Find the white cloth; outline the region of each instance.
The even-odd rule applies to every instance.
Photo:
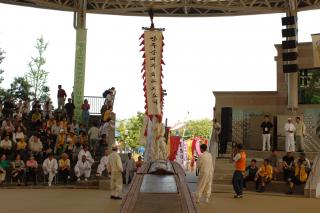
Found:
[[[55,176],[57,172],[58,166],[57,160],[53,158],[51,161],[48,157],[43,163],[43,171],[45,175],[48,175],[49,173],[49,179],[48,177],[49,184],[51,184],[53,179]]]
[[[197,162],[197,166],[199,169],[200,174],[199,175],[196,193],[196,198],[198,201],[201,197],[203,193],[206,198],[210,198],[211,194],[212,186],[211,188],[213,176],[213,166],[212,155],[208,152],[206,151],[200,155],[199,159]]]
[[[118,153],[114,151],[109,155],[109,161],[108,159],[107,166],[109,172],[110,170],[111,174],[110,187],[111,191],[111,195],[115,196],[119,196],[122,191],[123,183],[122,179],[122,175],[123,169],[121,159]]]
[[[294,152],[295,150],[295,146],[294,135],[295,129],[296,131],[294,124],[292,123],[286,123],[285,126],[286,137],[285,146],[285,151],[288,152]]]
[[[0,143],[0,148],[3,149],[7,150],[11,150],[12,146],[12,144],[11,140],[2,140]]]
[[[271,147],[270,142],[271,135],[270,133],[268,134],[262,134],[262,151],[270,151]]]
[[[94,126],[90,128],[88,132],[88,137],[89,135],[90,140],[96,139],[97,141],[99,138],[99,129],[96,127]]]
[[[34,152],[41,152],[43,148],[42,142],[41,142],[39,138],[36,142],[35,139],[33,136],[29,139],[29,149]]]
[[[88,161],[82,162],[81,158],[77,163],[74,169],[75,175],[77,178],[81,178],[79,177],[84,176],[85,178],[89,178],[91,173],[91,165]]]
[[[136,170],[136,164],[134,160],[135,159],[127,159],[127,161],[125,163],[126,179],[126,184],[130,183],[129,182],[129,178],[131,180],[133,179],[134,173]]]
[[[104,170],[106,170],[109,158],[109,154],[108,156],[103,156],[100,161],[100,164],[98,166],[97,171],[96,173],[100,175],[101,175]]]
[[[86,151],[84,150],[82,148],[78,154],[78,161],[81,160],[83,155],[85,155],[87,160],[90,164],[90,166],[94,163],[94,159],[92,157],[91,153],[88,151]]]

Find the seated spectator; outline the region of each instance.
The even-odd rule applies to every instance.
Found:
[[[311,170],[311,164],[309,159],[307,157],[306,159],[306,154],[302,152],[302,154],[301,152],[298,160],[301,160],[304,167],[307,173],[308,173],[308,175]]]
[[[25,170],[25,166],[24,162],[19,154],[17,154],[15,160],[11,163],[12,165],[12,177],[13,181],[17,181],[18,185],[21,185],[22,181],[23,183],[23,178]]]
[[[288,181],[288,177],[289,178],[292,176],[294,163],[294,157],[293,157],[291,152],[287,152],[287,154],[283,157],[282,168],[284,176],[284,180],[287,181]]]
[[[243,184],[245,189],[246,187],[246,182],[251,181],[255,181],[256,174],[258,170],[258,168],[256,164],[256,160],[254,159],[252,159],[250,165],[246,167],[244,179],[244,183]]]
[[[5,154],[2,154],[0,160],[0,183],[1,185],[4,181],[5,182],[7,170],[9,166],[9,162],[7,161],[6,156]]]
[[[9,97],[4,101],[3,106],[3,110],[2,110],[4,117],[11,117],[15,107],[14,101],[13,101],[12,97]]]
[[[74,152],[75,146],[77,143],[77,137],[74,131],[72,130],[74,129],[70,129],[68,130],[67,139],[67,149],[66,151],[68,154],[72,154],[73,150]]]
[[[33,178],[34,184],[35,185],[37,185],[37,180],[36,176],[37,172],[38,164],[34,157],[31,155],[29,159],[28,161],[27,159],[26,166],[26,176],[25,185],[28,185],[28,182],[31,176],[32,180]]]
[[[43,146],[41,141],[40,140],[38,133],[34,133],[32,137],[30,137],[29,142],[29,149],[31,152],[35,157],[38,162],[41,162],[42,158],[42,152]]]
[[[91,173],[91,165],[90,161],[86,158],[86,155],[82,155],[80,159],[78,161],[74,169],[75,175],[77,178],[78,183],[80,181],[80,177],[83,176],[85,177],[84,181],[88,181],[87,177],[88,178],[89,178]]]
[[[84,145],[82,149],[79,151],[78,156],[78,162],[82,157],[84,155],[86,156],[86,160],[90,163],[90,167],[94,162],[94,159],[92,157],[91,153],[90,153],[88,145]]]
[[[23,132],[21,127],[19,126],[15,129],[17,130],[13,133],[13,137],[12,138],[14,143],[16,144],[17,142],[17,140],[22,141],[26,140],[25,139],[25,137],[24,132]]]
[[[53,153],[50,153],[48,158],[46,158],[44,162],[42,167],[43,169],[44,175],[48,175],[48,186],[51,187],[52,181],[56,174],[58,169],[58,165],[57,161],[54,157]]]
[[[43,155],[44,155],[43,157],[44,159],[50,157],[48,156],[52,153],[54,153],[55,148],[55,144],[53,140],[52,139],[48,139],[46,143],[44,143],[43,148]]]
[[[31,119],[31,123],[34,128],[35,129],[36,129],[41,126],[42,115],[41,114],[38,108],[37,107],[32,115]]]
[[[65,133],[66,132],[68,128],[68,124],[67,119],[66,117],[63,117],[61,121],[59,123],[60,129],[64,129]]]
[[[73,129],[76,134],[77,135],[79,135],[79,125],[76,120],[73,120],[71,124],[70,123],[70,128],[72,131]]]
[[[32,111],[39,111],[40,113],[41,109],[41,105],[39,100],[35,99],[32,105]]]
[[[4,138],[0,143],[0,153],[3,154],[7,155],[11,154],[12,146],[12,142],[9,138],[9,134],[6,134]]]
[[[20,111],[21,110],[17,107],[15,110],[14,114],[13,112],[13,117],[15,117],[19,120],[22,120],[23,115],[22,114]]]
[[[62,128],[61,127],[60,132],[57,138],[56,147],[56,152],[59,156],[59,154],[64,152],[65,150],[66,143],[67,137],[65,130]]]
[[[308,178],[308,173],[307,173],[305,165],[303,164],[303,160],[299,159],[296,164],[294,168],[294,175],[291,176],[293,177],[288,178],[289,188],[290,186],[289,192],[288,190],[287,194],[293,194],[294,189],[295,185],[305,184]]]
[[[52,114],[53,109],[52,102],[51,104],[50,100],[49,100],[45,102],[43,109],[43,116],[45,119],[49,119],[49,118]]]
[[[88,145],[88,138],[86,132],[82,131],[80,131],[79,142],[82,146],[87,145]]]
[[[138,162],[137,160],[136,165],[137,170],[142,166],[144,162],[143,163],[142,158],[140,155],[138,158]]]
[[[1,129],[2,134],[7,133],[5,134],[11,135],[14,131],[14,127],[9,117],[5,117],[7,118],[2,122]]]
[[[266,184],[267,184],[272,181],[272,176],[273,172],[272,167],[270,164],[269,159],[265,159],[262,166],[259,169],[257,173],[256,184],[256,190],[259,192],[264,192]],[[261,189],[260,187],[261,184]]]
[[[67,184],[68,179],[70,179],[70,160],[68,159],[68,155],[65,153],[64,152],[61,156],[61,159],[59,161],[59,172],[62,178],[64,184]]]
[[[109,154],[110,154],[109,150],[105,150],[104,156],[101,158],[100,163],[98,166],[96,174],[96,176],[101,176],[104,170],[107,170],[107,163],[109,158]]]
[[[277,154],[277,151],[274,149],[269,157],[270,164],[273,168],[273,180],[277,180],[278,179],[281,172],[281,167],[279,163],[279,158]]]

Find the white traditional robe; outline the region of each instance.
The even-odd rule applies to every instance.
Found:
[[[79,177],[84,176],[85,178],[89,178],[91,173],[91,165],[89,161],[87,160],[84,162],[83,163],[81,159],[79,159],[74,169],[75,174],[77,178],[81,178]]]
[[[53,179],[55,176],[57,172],[58,166],[57,160],[54,157],[51,161],[48,157],[43,163],[43,171],[45,175],[49,175],[48,182],[49,180],[49,184],[51,184]]]
[[[210,198],[211,194],[211,188],[213,176],[213,166],[212,155],[208,152],[206,151],[200,155],[199,159],[197,162],[197,166],[199,169],[200,174],[198,180],[197,188],[196,193],[196,198],[198,201],[201,197],[203,193],[206,198]]]
[[[103,171],[107,168],[108,158],[109,160],[109,155],[107,156],[103,156],[100,161],[100,164],[98,166],[97,171],[96,173],[100,175],[101,175]]]
[[[134,175],[134,173],[136,170],[136,164],[134,160],[135,159],[130,158],[132,159],[127,159],[127,161],[125,163],[126,179],[126,184],[129,184],[129,179],[132,180]]]
[[[117,152],[113,151],[109,156],[109,158],[107,164],[107,168],[110,173],[111,171],[111,179],[110,183],[111,187],[111,195],[118,197],[122,191],[123,184],[122,175],[123,170],[121,158]]]
[[[285,125],[286,138],[285,145],[285,151],[288,152],[294,152],[295,150],[295,148],[294,133],[296,129],[293,123],[288,123],[288,121]],[[293,132],[290,132],[291,131]]]
[[[78,161],[81,161],[83,155],[85,155],[87,160],[90,164],[90,168],[94,162],[94,158],[93,160],[91,153],[88,151],[84,151],[86,150],[81,149],[78,154]]]

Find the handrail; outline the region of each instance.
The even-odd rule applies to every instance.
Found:
[[[87,99],[89,104],[90,104],[90,111],[89,109],[90,115],[100,115],[101,113],[101,109],[104,104],[105,100],[106,99],[100,96],[84,96],[84,99]]]

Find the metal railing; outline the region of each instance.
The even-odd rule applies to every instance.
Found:
[[[100,111],[102,107],[104,104],[105,98],[97,96],[84,96],[84,99],[87,99],[89,104],[90,104],[90,111],[89,111],[91,115],[100,115],[101,112]]]

